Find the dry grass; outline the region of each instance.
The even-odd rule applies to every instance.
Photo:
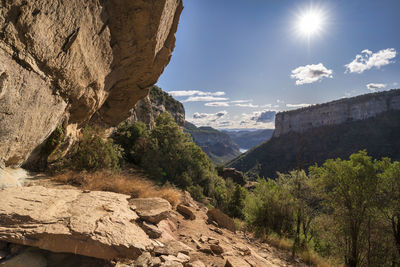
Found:
[[[180,203],[182,194],[178,189],[168,186],[158,186],[153,182],[145,178],[143,174],[130,170],[128,171],[124,171],[119,174],[114,174],[107,171],[99,171],[91,173],[87,172],[77,172],[71,171],[54,176],[52,180],[59,183],[72,185],[86,190],[107,191],[130,195],[135,198],[141,198],[160,197],[169,201],[172,206],[174,207]]]
[[[333,266],[327,260],[323,258],[313,251],[306,248],[301,251],[295,254],[299,257],[308,265],[312,266],[323,267],[328,267]],[[279,236],[275,234],[272,234],[267,237],[267,242],[272,246],[281,250],[285,250],[286,251],[291,252],[293,248],[293,241],[289,239],[283,237],[279,237]]]
[[[291,251],[293,246],[293,242],[283,237],[279,237],[278,235],[272,234],[267,237],[267,242],[271,245],[277,248],[282,250]]]
[[[333,266],[326,261],[326,260],[321,257],[316,253],[312,251],[308,250],[303,250],[299,255],[304,261],[305,263],[313,266],[322,267],[328,267]]]

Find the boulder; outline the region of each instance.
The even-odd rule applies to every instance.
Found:
[[[133,210],[139,215],[141,219],[151,223],[156,224],[165,219],[169,217],[171,212],[172,208],[169,202],[162,198],[136,198],[130,200],[131,208]]]
[[[180,204],[177,207],[177,211],[181,213],[183,215],[191,220],[195,220],[196,218],[195,211],[191,208],[187,206]]]
[[[212,244],[211,243],[210,248],[214,254],[220,255],[220,254],[224,253],[224,249],[219,245],[215,244]]]
[[[185,267],[205,267],[205,264],[199,260],[197,260],[186,264]]]
[[[227,229],[233,232],[237,231],[236,230],[236,227],[233,219],[228,216],[218,209],[214,208],[213,208],[209,210],[208,209],[207,215],[210,221],[211,220],[212,220],[218,223],[219,226]]]
[[[234,256],[228,256],[230,257],[226,257],[226,260],[225,267],[251,267],[244,259]]]
[[[199,207],[196,202],[196,200],[195,202],[188,191],[184,191],[182,202],[183,205],[196,209],[200,208]]]
[[[158,229],[158,227],[152,224],[151,224],[144,222],[141,224],[141,228],[150,236],[148,237],[154,238],[158,238],[162,235],[162,231]]]
[[[145,252],[139,256],[136,260],[134,266],[137,267],[147,267],[151,260],[151,254],[149,252]]]
[[[129,1],[107,0],[71,0],[67,1],[45,0],[26,1],[22,0],[4,0],[0,6],[0,26],[2,33],[0,46],[0,165],[13,166],[28,165],[44,155],[40,154],[41,146],[49,135],[60,125],[65,129],[80,127],[90,120],[94,123],[114,126],[129,116],[129,112],[139,100],[147,95],[149,87],[155,84],[170,59],[175,43],[175,34],[181,12],[183,8],[181,0],[146,0]]]
[[[151,241],[145,233],[135,222],[139,217],[130,207],[128,202],[129,196],[110,192],[104,192],[92,191],[87,193],[73,189],[52,189],[39,186],[11,188],[0,190],[0,198],[2,202],[0,209],[0,240],[20,244],[36,247],[54,252],[60,252],[71,253],[103,259],[126,258],[136,258],[151,245]]]

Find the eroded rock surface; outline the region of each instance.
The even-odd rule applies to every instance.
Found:
[[[147,95],[149,87],[155,83],[170,59],[175,44],[175,35],[182,6],[181,0],[139,0],[133,1],[111,0],[95,0],[91,1],[79,0],[62,1],[48,0],[27,1],[23,0],[5,0],[0,2],[0,165],[15,166],[34,160],[31,156],[33,150],[38,148],[57,126],[63,124],[64,128],[75,124],[81,126],[91,119],[97,123],[114,126],[129,116],[129,110],[133,108],[137,101]]]
[[[138,216],[130,207],[128,201],[129,196],[115,193],[94,191],[86,193],[79,190],[69,189],[51,189],[38,186],[11,188],[0,190],[0,198],[2,202],[0,209],[0,240],[20,244],[37,247],[54,252],[61,252],[74,253],[86,256],[104,259],[125,258],[136,258],[151,245],[151,240],[135,222]]]

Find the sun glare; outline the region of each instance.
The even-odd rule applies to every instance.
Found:
[[[310,37],[313,35],[317,34],[322,31],[324,22],[324,16],[322,11],[310,9],[305,12],[304,12],[298,16],[297,25],[297,29],[300,34],[304,36]]]

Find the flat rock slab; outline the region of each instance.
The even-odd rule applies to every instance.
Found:
[[[169,217],[172,208],[169,202],[162,198],[136,198],[130,200],[131,208],[133,210],[135,210],[141,219],[151,223],[156,224],[165,219]]]
[[[73,253],[103,259],[128,258],[135,259],[151,244],[151,240],[135,222],[138,216],[130,207],[128,200],[129,196],[110,192],[91,191],[87,193],[73,189],[51,189],[40,186],[8,188],[0,190],[0,240],[36,247],[55,252]]]

